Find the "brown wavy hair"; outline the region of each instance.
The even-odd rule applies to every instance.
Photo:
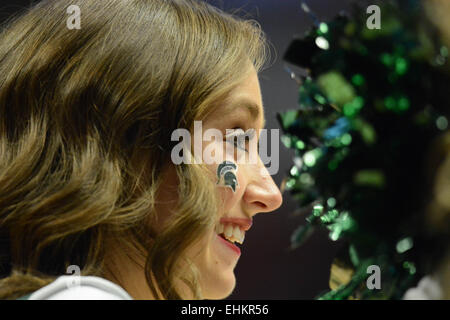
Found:
[[[138,251],[146,259],[145,270],[148,284],[157,299],[183,299],[174,284],[178,277],[187,284],[196,298],[202,298],[195,267],[180,274],[176,267],[183,257],[182,253],[213,225],[218,200],[211,191],[214,186],[201,165],[177,166],[179,202],[172,222],[160,233],[156,234],[150,225],[157,214],[155,207],[157,191],[161,186],[161,173],[170,161],[171,133],[176,128],[193,128],[193,122],[206,116],[216,103],[244,78],[251,62],[258,71],[263,66],[267,52],[264,36],[257,23],[221,11],[201,1],[187,0],[58,0],[40,2],[3,25],[0,40],[0,299],[14,299],[37,290],[65,272],[68,265],[80,265],[83,275],[103,276],[105,272],[104,265],[107,241],[119,239],[123,246]],[[81,29],[70,30],[67,26],[67,7],[77,4],[81,10]]]
[[[450,300],[450,203],[450,131],[447,131],[436,138],[432,143],[428,152],[427,175],[428,178],[427,185],[430,191],[430,195],[426,207],[426,211],[424,229],[428,233],[439,239],[438,258],[435,264],[434,272],[437,279],[442,285],[443,299]]]

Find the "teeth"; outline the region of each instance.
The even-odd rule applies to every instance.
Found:
[[[237,242],[241,244],[244,242],[245,235],[245,231],[241,230],[239,226],[230,224],[225,225],[221,223],[219,223],[216,227],[215,229],[217,234],[222,234],[226,237],[225,238],[232,242]]]
[[[227,238],[231,238],[231,237],[233,234],[233,226],[231,225],[227,225],[224,229],[224,234]]]
[[[239,240],[240,242],[241,236],[241,232],[239,226],[235,226],[233,230],[233,234],[232,235],[236,241]]]
[[[220,234],[224,232],[224,225],[220,223],[216,225],[215,230],[217,234]]]

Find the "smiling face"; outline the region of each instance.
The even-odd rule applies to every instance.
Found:
[[[280,207],[282,200],[281,194],[259,156],[256,148],[252,148],[251,143],[247,142],[236,144],[226,136],[251,132],[253,128],[256,133],[248,135],[252,139],[258,140],[259,135],[264,126],[264,115],[259,83],[256,71],[253,69],[250,75],[239,83],[228,95],[203,121],[203,130],[213,129],[221,131],[224,141],[213,140],[202,144],[203,151],[208,148],[218,155],[221,161],[206,165],[216,185],[216,192],[220,200],[219,209],[215,214],[215,225],[185,251],[184,256],[194,263],[199,273],[199,283],[204,299],[223,299],[231,294],[236,284],[234,270],[241,254],[240,249],[225,238],[242,243],[245,233],[252,225],[254,216],[259,213],[273,211]],[[143,256],[133,255],[131,251],[118,250],[118,244],[110,246],[116,249],[109,251],[108,263],[113,271],[105,273],[105,277],[118,283],[135,299],[156,299],[147,284],[144,269]],[[179,198],[177,192],[179,182],[175,165],[171,163],[161,172],[163,187],[158,190],[155,208],[158,214],[157,221],[151,221],[151,228],[156,235],[162,232],[166,226],[171,225],[171,218],[175,212]],[[179,280],[176,285],[183,298],[192,299],[190,290]],[[224,179],[235,182],[235,189],[224,183]],[[185,272],[186,265],[180,265],[181,273]]]
[[[251,227],[253,218],[257,213],[273,211],[280,207],[282,200],[281,194],[258,155],[256,163],[237,159],[239,153],[234,151],[238,148],[245,150],[239,155],[249,158],[249,152],[258,152],[250,149],[248,142],[243,145],[235,146],[227,139],[225,143],[218,143],[214,140],[208,143],[203,143],[203,148],[216,144],[213,148],[215,153],[221,155],[225,162],[211,164],[207,166],[220,181],[220,171],[227,172],[222,179],[228,174],[231,180],[236,179],[236,188],[228,187],[219,182],[217,186],[217,191],[222,202],[217,217],[217,224],[215,229],[211,229],[206,236],[202,239],[185,254],[194,262],[200,273],[200,283],[204,298],[211,299],[222,299],[231,294],[236,284],[234,269],[240,256],[240,249],[225,238],[241,241],[245,235],[245,231]],[[253,139],[258,139],[260,130],[264,127],[264,115],[259,83],[256,71],[253,71],[250,75],[231,91],[227,98],[203,120],[203,131],[213,128],[221,131],[225,137],[227,133],[246,132],[250,129],[254,129],[256,133]],[[227,170],[227,164],[232,164]]]

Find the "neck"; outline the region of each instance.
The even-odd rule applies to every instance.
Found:
[[[108,253],[105,257],[105,272],[103,276],[107,279],[121,286],[134,300],[156,300],[156,298],[149,286],[146,278],[144,269],[145,263],[145,258],[131,250],[117,250],[119,246],[113,246],[117,249]]]

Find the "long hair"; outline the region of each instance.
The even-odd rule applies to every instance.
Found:
[[[176,213],[168,227],[156,235],[149,222],[156,220],[157,191],[162,186],[161,173],[170,160],[172,131],[178,128],[193,129],[193,122],[206,116],[217,102],[244,78],[251,63],[258,71],[264,63],[267,49],[263,33],[257,23],[227,14],[203,2],[191,0],[57,0],[40,2],[4,25],[0,38],[0,297],[13,299],[37,290],[65,272],[68,265],[79,265],[83,275],[103,276],[106,246],[109,240],[118,238],[124,247],[136,250],[146,259],[145,272],[148,284],[157,299],[183,299],[174,284],[177,278],[184,280],[196,298],[202,298],[195,266],[180,273],[176,266],[184,258],[183,253],[213,225],[218,203],[213,191],[213,183],[202,165],[181,165],[176,167],[179,183]],[[77,5],[81,12],[81,29],[69,29],[67,7]]]
[[[427,162],[426,173],[428,178],[427,185],[430,191],[427,198],[426,213],[424,221],[424,230],[428,233],[434,235],[438,240],[436,246],[436,250],[434,267],[433,271],[442,285],[442,299],[450,300],[450,200],[450,132],[447,131],[435,139],[431,144],[430,149],[427,154]]]

